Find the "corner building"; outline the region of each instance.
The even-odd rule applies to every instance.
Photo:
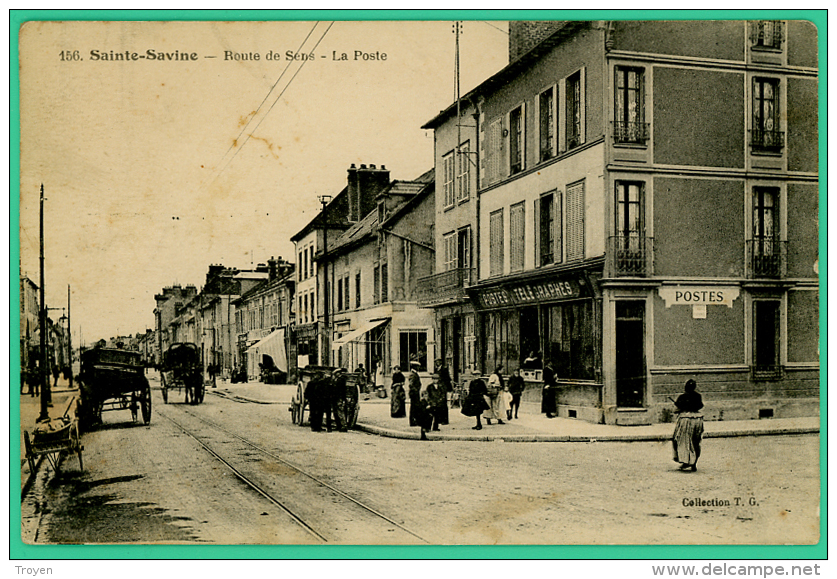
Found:
[[[720,420],[817,415],[819,406],[817,30],[805,21],[589,22],[510,22],[510,64],[462,98],[478,119],[470,137],[477,142],[476,277],[466,290],[477,313],[477,365],[486,373],[501,363],[508,374],[533,350],[554,364],[559,382],[559,415],[626,426],[672,420],[673,399],[688,378],[695,378],[706,402],[706,418]],[[425,125],[444,136],[457,124],[456,104]],[[529,399],[539,398],[538,373],[529,373]],[[437,136],[437,167],[441,160]]]

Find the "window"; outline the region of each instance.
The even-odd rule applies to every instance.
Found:
[[[582,71],[578,71],[566,79],[566,133],[567,148],[570,149],[578,146],[584,142],[583,125],[583,100]]]
[[[381,265],[381,303],[385,303],[388,302],[388,265],[385,263]]]
[[[753,78],[753,113],[751,137],[751,143],[754,149],[766,151],[780,151],[784,143],[784,134],[779,129],[779,79]]]
[[[502,141],[502,119],[498,118],[489,124],[486,139],[486,179],[487,183],[491,183],[499,179],[501,170]]]
[[[780,362],[780,302],[776,300],[758,300],[753,302],[753,320],[754,324],[753,337],[753,369],[756,377],[771,378],[781,371]]]
[[[567,226],[566,244],[567,260],[583,259],[584,255],[584,206],[585,202],[584,187],[584,181],[580,181],[567,187]]]
[[[560,232],[561,225],[560,220],[560,196],[556,191],[542,195],[536,202],[538,247],[536,258],[537,266],[543,266],[561,261]]]
[[[447,234],[443,237],[444,257],[444,271],[449,271],[458,268],[458,262],[457,258],[458,254],[457,247],[457,236],[455,231]]]
[[[402,331],[399,333],[400,353],[400,364],[401,368],[410,369],[410,361],[419,361],[419,366],[418,371],[427,371],[427,334],[425,330],[415,331]]]
[[[373,271],[373,304],[380,304],[380,266],[375,263]]]
[[[511,271],[519,271],[524,268],[525,246],[525,202],[520,202],[510,207],[510,267]]]
[[[360,309],[361,305],[361,273],[357,272],[355,276],[355,307]]]
[[[524,166],[524,155],[523,132],[524,128],[523,107],[519,106],[510,113],[509,120],[509,140],[510,162],[510,174],[515,174],[523,170]]]
[[[455,173],[455,152],[451,152],[442,157],[443,165],[443,180],[444,202],[444,207],[448,207],[453,205],[455,201],[454,181]]]
[[[644,274],[646,270],[646,242],[644,233],[643,182],[616,181],[615,226],[615,235],[612,247],[614,260],[613,264],[617,273],[628,274]]]
[[[757,187],[754,189],[753,206],[752,268],[755,275],[773,277],[781,274],[781,256],[779,236],[779,189],[770,187]]]
[[[781,48],[783,34],[782,21],[761,20],[752,23],[752,43],[754,47],[777,49]]]
[[[557,378],[590,380],[595,379],[595,330],[592,299],[582,301],[557,305],[547,308],[544,318],[546,343],[549,359],[553,361]]]
[[[469,199],[470,195],[470,176],[471,160],[469,155],[470,149],[470,145],[468,141],[460,145],[458,158],[457,181],[457,192],[456,197],[457,201],[463,201]]]
[[[457,267],[468,269],[471,267],[470,256],[471,243],[470,234],[470,226],[466,226],[466,227],[459,229],[457,233]]]
[[[644,121],[644,106],[643,69],[623,67],[616,67],[615,73],[616,77],[615,85],[616,89],[615,101],[614,138],[616,143],[626,143],[643,144],[648,140],[647,127]]]
[[[343,311],[343,279],[339,278],[337,281],[336,300],[336,311]]]
[[[539,109],[539,157],[540,161],[545,161],[553,157],[556,153],[554,140],[555,132],[554,87],[551,87],[540,94],[538,99]]]
[[[503,239],[503,208],[490,213],[489,235],[490,251],[490,276],[501,275],[503,272],[503,258],[504,254]]]
[[[298,260],[298,278],[301,282],[305,278],[305,274],[307,270],[304,264],[304,260],[303,256],[305,252],[300,250]]]
[[[303,317],[305,322],[309,321],[308,301],[309,299],[307,292],[304,296],[304,303],[302,300],[300,305],[302,310]]]
[[[351,306],[350,305],[350,300],[349,275],[350,274],[346,273],[343,280],[344,298],[343,302],[344,304],[344,309],[349,310]]]

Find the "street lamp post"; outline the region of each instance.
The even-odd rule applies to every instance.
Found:
[[[322,258],[323,266],[323,275],[324,283],[323,288],[324,292],[323,323],[323,352],[320,359],[325,358],[325,361],[330,361],[330,334],[329,311],[329,294],[327,260],[327,237],[328,227],[326,215],[326,207],[332,200],[332,195],[321,195],[317,197],[322,206],[321,215],[321,219],[323,230],[323,254]]]

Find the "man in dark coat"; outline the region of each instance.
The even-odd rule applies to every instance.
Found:
[[[305,395],[309,408],[309,420],[312,431],[318,432],[322,431],[322,425],[324,409],[324,396],[329,387],[326,383],[327,379],[323,373],[317,373],[308,383],[305,389]]]
[[[423,423],[422,417],[423,413],[422,405],[420,400],[421,380],[418,374],[418,369],[420,365],[418,361],[410,361],[410,371],[407,378],[408,390],[408,395],[410,402],[409,418],[410,426],[418,426]]]
[[[339,368],[333,372],[330,382],[329,406],[326,412],[327,430],[331,431],[331,425],[332,413],[334,420],[334,428],[342,432],[346,432],[348,424],[348,417],[346,413],[345,403],[347,384],[346,370],[343,368]]]

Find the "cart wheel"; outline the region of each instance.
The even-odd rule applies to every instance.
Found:
[[[146,425],[150,423],[151,417],[151,410],[152,404],[150,387],[147,383],[146,386],[142,393],[140,400],[141,410],[143,421]]]
[[[34,454],[32,448],[30,437],[28,431],[24,431],[24,443],[26,458],[28,462],[30,470],[30,473],[34,475],[35,471],[35,465]]]

